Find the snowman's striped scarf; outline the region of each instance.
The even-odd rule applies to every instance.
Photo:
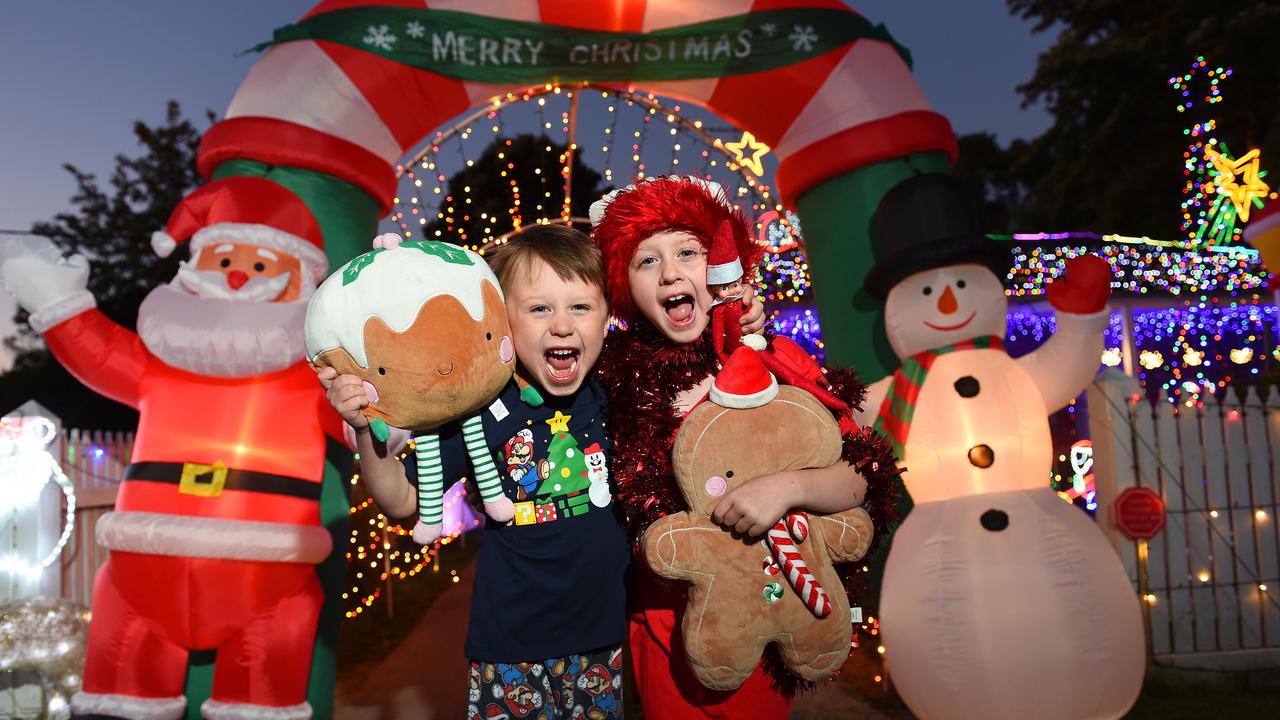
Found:
[[[981,336],[964,341],[922,352],[906,359],[894,375],[872,428],[888,438],[898,459],[902,460],[917,398],[935,360],[942,355],[957,351],[988,348],[1003,350],[1003,339],[997,336]]]

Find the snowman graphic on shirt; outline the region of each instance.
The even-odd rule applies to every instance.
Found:
[[[988,240],[980,233],[939,227],[937,200],[913,207],[912,193],[952,192],[949,178],[889,192],[875,219],[899,233],[877,267],[878,296],[885,300],[885,329],[902,366],[894,375],[872,385],[859,420],[886,434],[902,461],[904,483],[915,504],[892,540],[881,590],[880,629],[896,689],[919,718],[1118,718],[1128,711],[1139,693],[1145,668],[1143,629],[1137,597],[1116,554],[1089,516],[1057,497],[1047,484],[1053,455],[1047,415],[1065,406],[1085,388],[1097,370],[1109,313],[1105,307],[1111,275],[1107,263],[1090,255],[1074,259],[1047,293],[1057,319],[1057,332],[1035,352],[1014,359],[1003,350],[1008,306]],[[1045,683],[1045,677],[1088,677],[1088,683]]]
[[[607,458],[599,443],[593,443],[585,449],[585,459],[590,486],[588,492],[592,505],[603,508],[611,503],[611,494],[608,481]]]

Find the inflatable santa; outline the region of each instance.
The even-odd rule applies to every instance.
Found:
[[[303,322],[308,298],[329,270],[319,225],[297,195],[269,179],[241,176],[214,181],[189,195],[172,214],[165,232],[156,233],[152,245],[163,255],[188,238],[191,254],[169,284],[153,289],[140,306],[136,335],[106,318],[87,289],[88,265],[84,258],[33,252],[4,260],[0,275],[58,360],[88,387],[141,412],[133,453],[113,511],[98,521],[97,540],[112,551],[95,582],[83,689],[71,702],[77,715],[135,718],[181,718],[187,710],[183,691],[189,651],[216,649],[212,695],[201,707],[205,718],[310,718],[307,686],[318,615],[324,598],[314,567],[330,554],[332,542],[319,513],[327,436],[341,439],[343,430],[303,356]]]

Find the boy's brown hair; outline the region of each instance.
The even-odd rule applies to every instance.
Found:
[[[541,260],[563,280],[578,279],[604,290],[604,266],[601,252],[586,233],[565,225],[544,225],[538,224],[525,227],[488,253],[486,259],[504,289],[520,267],[528,270],[533,259]]]

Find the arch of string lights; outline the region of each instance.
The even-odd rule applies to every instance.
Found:
[[[571,223],[587,227],[586,208],[570,203],[573,169],[585,167],[601,175],[601,192],[650,177],[672,174],[690,175],[721,183],[731,201],[755,219],[758,238],[770,251],[756,285],[771,305],[795,304],[808,293],[810,281],[799,224],[794,214],[782,207],[767,180],[777,166],[768,148],[699,106],[684,107],[678,101],[636,90],[588,83],[571,85],[547,84],[500,96],[434,134],[422,148],[397,167],[400,182],[389,224],[407,238],[437,239],[470,247],[481,254],[527,224]],[[503,177],[501,212],[471,211],[481,204],[480,189],[450,179],[496,152],[487,159]],[[522,136],[536,137],[542,151],[532,187],[516,180],[529,157],[506,151]]]
[[[779,204],[765,177],[771,177],[777,164],[766,147],[700,107],[684,108],[677,102],[648,93],[591,84],[566,86],[549,84],[498,97],[437,132],[397,168],[399,183],[394,211],[382,226],[409,239],[437,239],[469,247],[482,254],[529,223],[589,225],[585,208],[570,202],[573,170],[585,167],[601,175],[600,193],[648,177],[672,174],[692,175],[722,184],[729,198],[754,219],[758,241],[767,247],[766,262],[756,278],[756,286],[774,309],[795,307],[815,320],[811,326],[797,325],[793,333],[821,352],[814,311],[798,304],[809,294],[809,275],[798,218]],[[445,511],[459,517],[446,523],[446,535],[431,547],[416,546],[407,529],[381,515],[370,499],[361,499],[350,508],[351,528],[346,551],[349,585],[342,593],[348,619],[358,617],[388,598],[395,585],[426,573],[440,577],[442,582],[457,582],[456,569],[443,576],[440,550],[480,524],[455,486],[445,498]],[[465,170],[479,165],[482,170],[494,168],[499,180],[486,185],[502,189],[501,203],[481,196],[482,188],[469,186]],[[517,163],[538,163],[532,172],[521,173]],[[523,137],[527,146],[522,155],[510,150]],[[358,472],[348,482],[357,485]]]

